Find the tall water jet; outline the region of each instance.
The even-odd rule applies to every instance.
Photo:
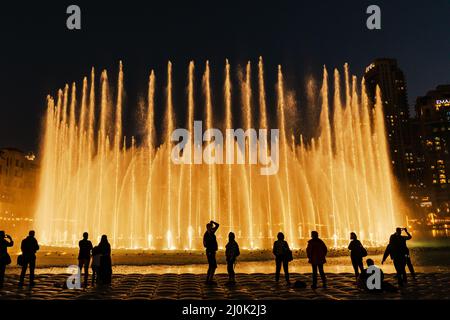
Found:
[[[118,216],[117,218],[118,212],[117,204],[118,200],[119,182],[120,155],[121,151],[120,143],[122,139],[122,111],[123,89],[123,70],[122,63],[120,60],[119,65],[118,81],[117,98],[115,121],[114,149],[115,174],[114,189],[114,223],[113,230],[114,240],[118,239],[117,238],[117,232],[118,224],[117,226]]]
[[[278,93],[277,91],[278,100],[277,105],[278,103],[279,121],[279,126],[281,133],[281,146],[283,154],[284,168],[285,187],[287,207],[287,213],[283,212],[283,224],[288,227],[289,232],[288,236],[293,244],[296,245],[296,242],[293,231],[292,219],[291,194],[289,176],[288,153],[288,144],[286,134],[285,106],[283,76],[281,66],[280,64],[278,67],[278,80],[277,85]]]
[[[203,78],[203,82],[206,110],[206,128],[207,132],[206,137],[207,141],[211,141],[212,137],[210,131],[213,127],[213,121],[212,100],[211,95],[210,74],[209,61],[206,61],[205,71]],[[214,166],[210,165],[208,167],[208,183],[209,187],[208,190],[208,194],[209,200],[208,201],[209,215],[208,215],[212,220],[216,219],[215,190],[215,175]],[[212,142],[216,144],[216,141]]]
[[[167,67],[167,97],[166,130],[166,146],[167,150],[166,154],[167,178],[167,213],[168,217],[167,222],[167,249],[174,249],[175,247],[172,237],[173,237],[172,206],[172,182],[172,169],[171,154],[170,152],[172,143],[171,142],[171,135],[174,129],[174,116],[173,112],[172,91],[172,65],[169,60]]]
[[[188,77],[188,117],[187,119],[188,125],[187,125],[189,132],[193,132],[194,114],[194,63],[192,60],[189,64]],[[188,198],[188,226],[189,244],[188,248],[192,250],[193,240],[193,217],[192,219],[193,211],[192,205],[193,199],[192,183],[193,175],[193,165],[192,161],[189,165],[189,172],[188,191],[189,189]],[[188,151],[190,159],[192,160],[193,152],[193,150],[190,145]]]
[[[253,213],[253,186],[252,169],[254,149],[253,146],[253,138],[250,132],[245,148],[246,148],[245,153],[248,158],[248,166],[247,170],[248,174],[248,205],[247,212],[248,228],[249,226],[248,233],[250,238],[254,239],[253,232],[254,234]],[[251,98],[252,94],[251,87],[251,64],[249,61],[246,66],[245,78],[243,86],[244,98],[244,113],[245,121],[244,130],[252,130],[253,126],[252,123],[252,119]],[[251,239],[250,244],[250,248],[253,249],[254,247],[254,243]]]
[[[153,224],[152,223],[152,198],[153,192],[152,187],[154,148],[155,141],[154,122],[154,106],[155,84],[155,75],[152,69],[149,78],[147,100],[147,116],[145,122],[146,148],[147,146],[147,166],[148,170],[147,175],[147,181],[145,195],[145,213],[144,217],[145,233],[146,237],[147,247],[151,248],[153,239],[152,228]]]
[[[230,65],[227,58],[225,65],[225,81],[224,86],[225,108],[225,133],[227,129],[233,129],[232,125],[233,117],[232,119],[231,90]],[[232,166],[231,161],[227,166],[227,194],[228,204],[227,208],[228,212],[228,216],[229,232],[233,230],[234,226],[233,215],[234,212],[233,207],[232,177]],[[226,150],[227,156],[233,154],[229,147],[233,148],[233,153],[235,146],[233,140],[233,143],[229,143]]]
[[[258,68],[258,74],[259,96],[259,115],[260,121],[259,125],[260,129],[268,129],[267,113],[266,98],[265,94],[264,73],[263,61],[262,57],[259,57]],[[267,199],[267,222],[266,226],[268,229],[268,237],[273,238],[272,228],[273,224],[272,219],[272,211],[271,200],[269,196]],[[266,194],[270,194],[270,186],[269,177],[268,174],[265,178],[266,186]],[[262,139],[265,143],[263,152],[268,151],[267,142],[267,135]]]

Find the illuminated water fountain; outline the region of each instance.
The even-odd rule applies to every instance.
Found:
[[[226,60],[223,89],[213,95],[223,97],[224,119],[220,121],[214,116],[217,109],[213,104],[209,64],[202,68],[202,101],[195,101],[195,66],[191,61],[188,70],[187,98],[183,106],[173,106],[172,66],[169,61],[164,81],[166,86],[164,112],[164,134],[158,139],[155,124],[155,75],[153,70],[149,77],[142,127],[145,134],[139,139],[124,136],[122,128],[123,100],[123,73],[121,64],[115,93],[111,94],[107,72],[102,71],[100,81],[100,99],[96,99],[95,74],[93,69],[89,80],[84,78],[80,94],[74,84],[59,91],[56,100],[49,96],[42,141],[42,174],[35,222],[40,241],[49,245],[76,246],[82,232],[88,231],[95,240],[102,234],[108,234],[114,248],[201,249],[205,224],[212,218],[221,224],[218,233],[219,245],[224,246],[229,231],[234,231],[241,246],[249,249],[270,248],[277,232],[283,231],[292,247],[304,246],[311,230],[317,230],[329,244],[338,245],[347,241],[349,232],[354,231],[367,243],[383,243],[400,219],[398,212],[400,201],[395,189],[386,142],[384,123],[379,90],[374,107],[370,103],[364,89],[364,79],[360,85],[355,77],[350,77],[346,64],[342,91],[339,72],[334,70],[333,81],[329,81],[327,71],[324,67],[322,87],[318,93],[308,85],[308,100],[321,102],[306,106],[321,113],[314,138],[306,139],[300,134],[295,137],[287,117],[295,112],[297,107],[284,85],[282,70],[279,66],[276,87],[276,104],[270,105],[266,97],[263,62],[259,59],[257,86],[252,89],[251,64],[246,64],[236,88],[232,85],[230,64]],[[205,128],[269,128],[272,114],[276,114],[276,124],[279,129],[279,169],[275,175],[260,175],[261,164],[186,164],[175,164],[170,156],[174,143],[169,141],[175,126],[176,109],[187,108],[185,127],[192,133],[197,107],[204,111]],[[233,114],[234,95],[240,95],[242,115]],[[233,149],[248,159],[248,148],[239,148],[235,145]],[[226,154],[232,151],[230,146],[223,146]],[[333,96],[327,87],[333,82]]]

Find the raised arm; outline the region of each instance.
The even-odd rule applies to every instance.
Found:
[[[404,230],[407,235],[406,240],[410,240],[412,238],[411,234],[407,231],[407,228],[404,228]]]
[[[214,233],[219,227],[219,224],[216,222],[211,220],[211,222],[213,225],[211,229]]]
[[[8,241],[6,245],[8,247],[12,247],[14,244],[14,242],[10,235],[5,236],[9,239],[9,243]]]

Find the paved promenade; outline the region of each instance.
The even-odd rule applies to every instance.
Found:
[[[234,286],[227,285],[227,274],[216,274],[217,285],[213,286],[204,284],[204,275],[190,274],[114,274],[111,287],[81,289],[77,290],[64,289],[60,286],[67,280],[68,274],[39,274],[36,279],[36,286],[31,289],[27,287],[17,288],[18,275],[12,274],[6,275],[4,288],[0,290],[0,300],[19,300],[23,299],[40,300],[65,300],[82,299],[91,300],[106,299],[135,300],[177,299],[186,300],[225,299],[293,300],[357,300],[380,299],[408,300],[413,299],[450,299],[450,273],[446,272],[436,273],[419,273],[416,280],[410,278],[406,287],[395,293],[370,293],[362,292],[354,286],[354,275],[350,273],[328,273],[328,289],[319,288],[315,290],[310,289],[311,275],[295,273],[291,274],[292,281],[299,280],[305,281],[309,286],[305,289],[299,289],[287,286],[283,279],[277,284],[274,280],[274,274],[253,273],[249,274],[236,274],[238,283]],[[393,274],[385,274],[386,281],[396,284]]]

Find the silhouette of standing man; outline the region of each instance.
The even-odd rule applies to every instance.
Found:
[[[407,280],[406,271],[407,257],[409,253],[406,243],[406,241],[411,239],[412,237],[409,233],[406,228],[396,228],[396,232],[390,236],[389,244],[388,245],[383,256],[382,263],[383,264],[387,257],[389,255],[393,261],[395,269],[397,274],[397,278],[399,286],[403,286]],[[402,236],[402,229],[406,232],[407,236]]]
[[[212,284],[216,283],[213,280],[214,274],[217,267],[216,256],[216,252],[218,249],[218,244],[216,238],[215,232],[218,230],[219,224],[211,220],[206,226],[206,231],[203,238],[203,244],[206,249],[207,260],[209,265],[208,269],[207,274],[206,284]]]
[[[327,248],[324,242],[320,239],[317,231],[311,231],[311,238],[308,242],[306,251],[307,253],[308,261],[312,266],[312,271],[313,283],[311,287],[313,289],[317,289],[317,276],[318,270],[321,277],[323,288],[327,288],[326,280],[326,276],[322,265],[326,263]]]
[[[87,287],[89,271],[89,263],[90,265],[91,254],[93,247],[92,243],[88,239],[88,233],[84,231],[83,235],[83,239],[79,241],[79,252],[78,259],[79,263],[80,275],[83,268],[84,266],[84,287]]]
[[[26,238],[22,240],[21,247],[23,262],[21,274],[20,273],[19,287],[23,287],[25,275],[29,265],[30,271],[30,280],[29,287],[34,286],[34,275],[36,259],[36,253],[39,249],[38,242],[35,237],[35,233],[32,229]]]
[[[277,241],[274,242],[273,249],[273,253],[275,256],[276,268],[275,279],[277,283],[280,277],[281,265],[283,265],[283,269],[285,274],[285,278],[288,285],[290,283],[288,266],[289,260],[289,256],[291,253],[288,243],[284,239],[284,235],[281,231],[277,235]]]

